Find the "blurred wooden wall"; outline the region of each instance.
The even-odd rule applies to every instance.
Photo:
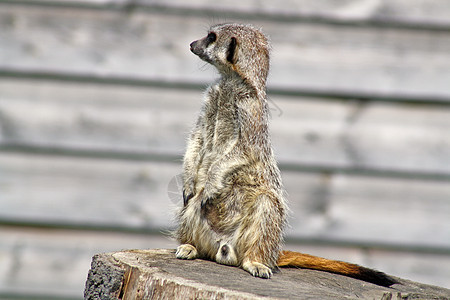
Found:
[[[173,212],[180,198],[176,182],[187,135],[201,105],[202,90],[216,76],[214,70],[189,52],[189,42],[204,36],[210,24],[233,21],[253,23],[270,36],[273,47],[269,91],[273,142],[292,210],[286,248],[354,262],[417,281],[450,288],[450,3],[437,0],[374,0],[226,1],[190,0],[13,0],[0,3],[0,299],[81,299],[91,256],[98,252],[135,248],[176,247],[162,232],[174,227]]]

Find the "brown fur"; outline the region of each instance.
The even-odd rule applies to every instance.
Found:
[[[178,228],[174,235],[181,244],[177,250],[176,257],[184,259],[206,258],[223,264],[239,266],[258,277],[269,278],[272,274],[272,270],[280,266],[309,268],[332,272],[376,282],[371,276],[382,274],[356,265],[328,260],[304,254],[286,251],[281,253],[287,208],[279,170],[272,151],[268,127],[268,109],[266,95],[266,81],[269,69],[269,44],[267,39],[260,31],[249,25],[231,24],[214,25],[207,36],[191,44],[191,51],[205,61],[215,66],[222,77],[207,89],[204,103],[197,122],[189,138],[183,164],[183,193],[184,205],[178,213]],[[370,276],[363,275],[368,272]]]

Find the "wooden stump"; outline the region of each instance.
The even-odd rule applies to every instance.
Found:
[[[191,261],[175,259],[175,250],[159,250],[131,250],[95,255],[89,272],[84,295],[85,299],[258,299],[264,296],[273,299],[365,299],[450,299],[450,290],[397,278],[399,283],[389,288],[382,287],[362,281],[338,275],[317,271],[302,269],[282,269],[269,280],[253,277],[239,268],[220,265],[216,263],[199,259]]]

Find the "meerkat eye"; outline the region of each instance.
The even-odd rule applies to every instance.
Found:
[[[208,45],[216,41],[217,37],[217,36],[214,32],[210,32],[207,36],[207,39],[206,37]]]

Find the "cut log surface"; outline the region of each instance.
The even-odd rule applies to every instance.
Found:
[[[179,260],[175,258],[174,250],[160,249],[156,250],[130,250],[96,255],[93,259],[86,284],[85,299],[259,299],[263,297],[267,299],[419,299],[450,299],[450,290],[397,278],[398,282],[389,288],[382,287],[358,280],[324,272],[302,269],[282,269],[269,280],[252,277],[242,269],[222,265],[212,262],[198,259],[193,261]]]

